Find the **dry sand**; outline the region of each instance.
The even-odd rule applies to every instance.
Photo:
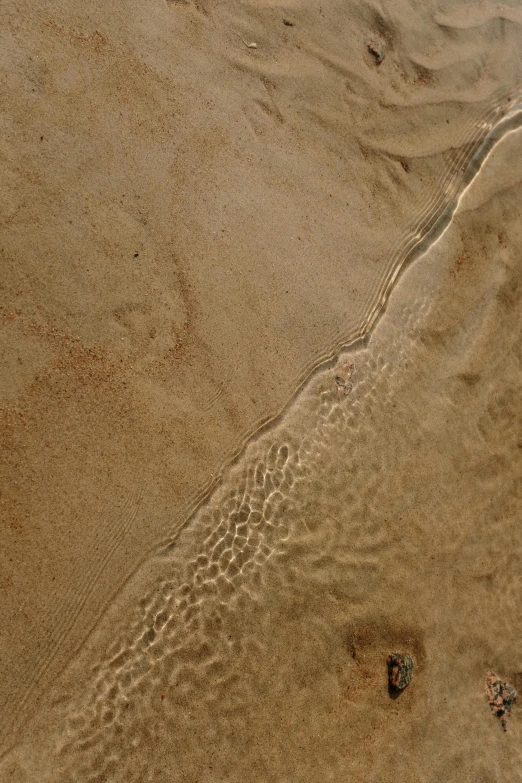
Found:
[[[520,471],[520,169],[521,147],[516,133],[506,138],[484,165],[447,232],[409,271],[378,327],[374,319],[397,266],[420,242],[476,169],[469,165],[483,138],[517,100],[522,75],[521,6],[465,3],[320,5],[157,3],[78,7],[62,4],[8,4],[2,22],[2,268],[2,511],[0,683],[5,748],[20,740],[2,768],[6,781],[407,780],[522,780],[518,715],[503,738],[481,691],[487,667],[513,677],[521,672],[517,500]],[[177,531],[251,433],[282,410],[315,365],[370,328],[376,331],[369,346],[343,358],[339,368],[316,376],[275,428],[252,442],[212,498]],[[399,701],[389,700],[381,663],[395,645],[409,645],[420,663],[416,680]],[[350,384],[354,360],[352,391],[340,396],[335,372]],[[366,48],[371,39],[384,49],[380,65]]]

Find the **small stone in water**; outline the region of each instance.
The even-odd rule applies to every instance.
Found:
[[[395,691],[404,689],[411,681],[413,674],[414,666],[412,656],[397,653],[393,653],[387,658],[389,686]]]
[[[493,713],[500,718],[503,729],[507,731],[507,719],[511,711],[511,707],[517,696],[517,692],[514,686],[500,680],[492,671],[487,673],[485,686],[487,698]]]

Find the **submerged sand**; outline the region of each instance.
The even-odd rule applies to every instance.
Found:
[[[67,4],[27,10],[14,5],[6,18],[7,98],[3,237],[3,449],[2,612],[4,747],[21,740],[4,764],[6,779],[19,780],[394,780],[506,780],[521,774],[517,712],[504,739],[482,692],[488,668],[515,679],[521,671],[518,585],[520,453],[520,140],[512,133],[488,159],[444,236],[405,275],[369,343],[341,358],[338,367],[316,376],[276,426],[250,444],[210,499],[177,534],[200,496],[258,425],[278,413],[316,363],[368,328],[395,266],[459,191],[478,142],[514,102],[521,64],[519,7],[482,6],[472,20],[461,3],[418,9],[402,4],[387,12],[370,4],[342,7],[157,4],[81,10]],[[395,646],[410,649],[419,664],[411,687],[395,702],[387,694],[385,659]],[[365,45],[379,38],[386,56],[378,67]],[[109,612],[86,643],[86,637],[106,607]],[[15,729],[34,714],[29,731]],[[353,387],[345,395],[335,375]]]

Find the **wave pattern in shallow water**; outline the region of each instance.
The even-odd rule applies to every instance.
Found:
[[[78,695],[67,697],[67,687],[76,687],[90,656],[80,659],[56,694],[55,730],[42,729],[32,748],[15,753],[10,763],[38,771],[38,780],[124,781],[358,780],[497,781],[520,774],[520,728],[515,716],[500,757],[496,729],[482,692],[483,671],[492,666],[516,676],[522,669],[519,652],[520,580],[515,553],[522,551],[517,498],[521,464],[518,436],[522,427],[518,405],[522,364],[520,307],[522,292],[516,233],[508,251],[495,234],[479,228],[489,223],[513,229],[517,211],[507,195],[493,208],[462,219],[428,256],[409,270],[369,344],[341,357],[336,367],[318,375],[276,428],[252,442],[208,503],[149,566],[154,580],[128,622],[121,597],[122,618],[116,640],[96,661]],[[414,681],[397,702],[388,698],[384,660],[391,649],[410,651],[417,661]],[[455,231],[476,263],[460,265]]]
[[[440,628],[456,620],[458,588],[442,584],[448,569],[458,586],[458,553],[464,550],[481,580],[481,559],[489,538],[476,525],[492,494],[507,514],[496,529],[506,542],[519,545],[511,530],[512,510],[499,485],[512,465],[512,391],[494,387],[494,378],[476,392],[465,419],[460,416],[459,395],[474,382],[463,357],[454,389],[436,378],[447,355],[438,351],[444,329],[428,322],[433,283],[417,279],[411,304],[397,305],[386,324],[385,335],[343,357],[336,368],[314,377],[306,391],[275,429],[254,441],[211,499],[151,565],[163,575],[140,605],[133,624],[93,669],[85,695],[57,707],[67,718],[43,740],[39,779],[58,780],[261,780],[338,779],[356,763],[347,746],[386,725],[385,738],[395,737],[389,704],[382,699],[377,661],[388,645],[407,645],[420,661],[419,675],[427,665],[429,643],[440,654]],[[455,482],[455,466],[473,453],[477,430],[490,451],[483,464],[475,457],[475,467],[484,470],[484,483],[469,497],[471,482]],[[512,615],[518,604],[514,571],[508,557],[494,577],[509,598],[505,614]],[[432,698],[444,702],[441,692],[430,697],[420,679],[419,689],[405,702],[417,720]],[[376,738],[370,755],[376,764],[400,765]],[[499,301],[516,299],[520,281],[510,268]],[[451,678],[444,658],[432,653],[431,663]],[[472,308],[470,341],[483,325]],[[421,618],[433,601],[440,606],[425,624]],[[485,656],[494,654],[480,637],[476,646]],[[437,566],[426,566],[425,550],[429,547]],[[459,761],[451,757],[453,779],[458,779]],[[467,521],[459,531],[451,527],[452,518]],[[458,655],[464,635],[450,641]],[[466,342],[460,334],[453,338],[453,348]],[[471,706],[465,703],[463,714],[473,721]],[[477,554],[470,542],[483,535]],[[480,724],[477,735],[487,739]],[[376,705],[366,703],[371,692]],[[446,459],[432,460],[439,451]]]

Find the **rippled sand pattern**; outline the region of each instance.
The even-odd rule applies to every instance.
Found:
[[[335,781],[445,781],[481,783],[522,780],[522,719],[515,703],[510,728],[504,735],[484,697],[484,674],[491,668],[519,685],[522,681],[521,475],[522,471],[522,295],[519,134],[512,134],[497,148],[463,201],[451,225],[429,252],[406,271],[370,341],[340,356],[336,366],[318,373],[276,426],[252,441],[209,500],[126,587],[83,652],[52,691],[45,714],[30,727],[26,739],[5,759],[2,780],[68,782]],[[396,649],[415,656],[414,680],[398,699],[389,698],[385,657]]]
[[[277,418],[321,362],[333,359],[344,346],[373,329],[401,268],[427,246],[450,219],[459,196],[501,126],[516,121],[522,71],[520,2],[481,2],[471,13],[465,0],[399,0],[382,5],[373,0],[276,3],[271,0],[125,0],[116,6],[99,1],[43,0],[38,4],[6,0],[1,22],[0,79],[2,86],[0,209],[1,219],[0,362],[1,525],[0,570],[0,654],[5,674],[0,681],[0,744],[6,749],[127,580],[167,538],[179,546],[178,534],[254,433]],[[308,454],[288,438],[284,476],[307,470]],[[255,501],[276,515],[280,490],[269,493],[272,477]],[[345,381],[349,408],[362,374],[359,365]],[[270,561],[273,530],[251,545]],[[371,40],[383,50],[379,64],[368,47]]]

